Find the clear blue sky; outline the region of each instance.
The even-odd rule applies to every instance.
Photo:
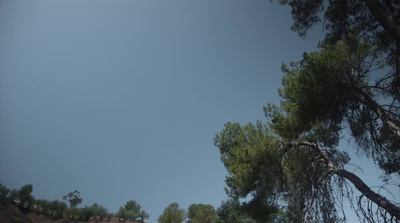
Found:
[[[290,8],[267,0],[72,0],[0,0],[0,182],[10,188],[19,188],[26,184],[34,184],[34,197],[44,199],[61,199],[63,195],[77,189],[84,200],[82,206],[97,202],[115,213],[127,200],[136,200],[150,215],[154,223],[168,203],[177,202],[185,209],[192,203],[204,203],[218,206],[227,197],[224,191],[226,171],[220,161],[218,149],[213,145],[213,138],[229,120],[245,123],[263,119],[262,106],[269,102],[279,103],[277,90],[281,85],[280,63],[299,60],[303,52],[316,50],[317,41],[323,37],[322,29],[314,29],[307,39],[300,38],[290,30],[291,21]]]

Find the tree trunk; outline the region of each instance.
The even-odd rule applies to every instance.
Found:
[[[384,7],[379,0],[364,0],[365,3],[367,7],[371,13],[387,32],[394,38],[397,43],[400,43],[400,26],[399,21],[396,20],[393,15],[386,11]]]
[[[390,214],[400,220],[400,207],[394,204],[388,200],[384,197],[373,191],[356,175],[348,171],[342,169],[338,169],[332,162],[326,154],[323,149],[320,148],[317,144],[313,143],[305,142],[299,143],[288,143],[289,148],[295,146],[305,146],[309,147],[319,153],[325,163],[333,173],[346,179],[353,183],[354,186],[365,196],[373,202],[379,207],[383,208],[385,210]]]
[[[371,190],[359,177],[352,173],[342,169],[340,169],[335,171],[335,174],[344,178],[348,180],[353,183],[354,186],[365,196],[377,205],[385,210],[390,214],[400,220],[400,207],[399,207],[387,200],[387,199]]]

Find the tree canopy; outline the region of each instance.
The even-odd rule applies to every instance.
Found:
[[[150,216],[145,210],[141,210],[140,212],[140,216],[139,216],[141,223],[143,223],[146,218],[147,220]]]
[[[217,218],[216,212],[213,206],[208,204],[191,204],[188,209],[187,216],[188,218],[187,223],[210,223]]]
[[[248,216],[243,209],[243,208],[238,199],[230,199],[226,201],[223,201],[219,208],[217,210],[218,219],[217,223],[255,223],[255,221]]]
[[[5,186],[0,183],[0,202],[1,204],[5,204],[8,203],[8,198],[11,190],[9,189]]]
[[[122,218],[126,220],[128,220],[126,219],[135,220],[141,216],[141,212],[140,211],[141,207],[140,204],[133,200],[130,200],[125,203],[123,207],[120,207],[120,208],[117,215],[118,215],[119,218]],[[145,217],[144,215],[143,217]]]
[[[400,2],[396,1],[362,0],[364,1],[334,0],[328,2],[320,0],[292,0],[279,3],[291,5],[294,22],[292,29],[305,37],[309,28],[323,20],[326,33],[325,39],[319,43],[319,52],[305,53],[300,61],[282,65],[283,76],[282,81],[283,88],[278,91],[282,99],[279,105],[268,104],[264,109],[266,121],[242,125],[238,123],[227,123],[224,128],[214,139],[215,145],[219,148],[222,160],[229,173],[226,179],[228,194],[234,198],[245,198],[251,195],[252,199],[244,203],[253,213],[253,219],[264,222],[276,219],[283,207],[285,214],[281,217],[291,222],[336,222],[345,220],[342,204],[344,196],[353,202],[353,198],[350,192],[354,188],[360,192],[361,196],[353,207],[360,218],[370,222],[400,220],[400,206],[393,201],[373,191],[357,176],[345,168],[351,157],[337,148],[340,139],[348,132],[355,145],[354,149],[364,151],[365,155],[375,161],[388,178],[391,174],[400,174],[400,112]]]
[[[80,192],[76,190],[72,192],[71,192],[66,195],[63,196],[63,200],[68,200],[69,204],[70,202],[70,207],[77,207],[81,202],[82,204],[83,199],[80,196]]]
[[[397,161],[400,156],[400,150],[397,146],[400,138],[400,78],[400,1],[371,0],[355,1],[333,0],[326,5],[323,1],[303,0],[279,1],[291,6],[294,23],[292,29],[296,31],[301,35],[305,35],[308,29],[322,20],[322,14],[326,33],[325,39],[320,43],[321,51],[304,56],[302,61],[282,68],[287,77],[283,80],[284,90],[280,93],[287,103],[298,107],[295,116],[299,110],[298,126],[303,126],[303,130],[318,122],[322,122],[330,134],[336,134],[345,127],[349,128],[354,139],[360,149],[365,151],[367,155],[373,158],[386,173],[399,173],[400,165]],[[292,112],[296,109],[289,109],[287,104],[283,110]]]
[[[186,213],[184,209],[179,208],[179,204],[177,203],[171,203],[164,209],[163,213],[159,216],[158,221],[158,223],[181,223],[185,220],[186,216]]]
[[[33,186],[30,184],[28,184],[21,187],[18,193],[19,195],[21,207],[25,210],[29,210],[32,206],[35,199],[34,198],[32,195],[33,190]]]

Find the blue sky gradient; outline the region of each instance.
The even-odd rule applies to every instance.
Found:
[[[213,144],[213,138],[228,121],[245,123],[263,119],[262,106],[269,102],[279,103],[278,90],[282,76],[280,63],[300,60],[303,52],[316,50],[317,41],[324,35],[321,28],[312,29],[307,39],[302,39],[290,30],[291,21],[290,8],[265,0],[192,0],[84,0],[0,0],[0,182],[10,188],[19,188],[26,184],[33,184],[35,198],[54,200],[77,188],[84,200],[82,206],[97,202],[115,213],[127,200],[136,200],[150,215],[154,223],[168,203],[177,202],[183,209],[194,203],[205,203],[217,206],[227,198],[224,191],[226,170],[219,158],[219,151]]]

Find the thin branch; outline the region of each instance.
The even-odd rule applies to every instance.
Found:
[[[380,85],[380,83],[392,77],[393,77],[394,74],[389,74],[385,77],[383,77],[377,81],[376,81],[375,85]]]
[[[318,145],[314,143],[304,142],[298,143],[287,143],[288,148],[296,147],[301,146],[305,146],[310,148],[317,152],[323,159],[328,168],[335,174],[348,180],[366,197],[372,202],[376,204],[377,206],[382,208],[390,214],[400,220],[400,207],[394,204],[379,194],[373,191],[356,175],[346,170],[337,168],[325,153]]]
[[[318,192],[318,188],[322,181],[323,181],[331,177],[334,173],[334,171],[333,170],[329,170],[324,176],[320,178],[314,187],[314,189],[313,193],[312,198],[309,205],[307,209],[304,213],[304,219],[306,219],[306,215],[310,212],[316,196]]]

